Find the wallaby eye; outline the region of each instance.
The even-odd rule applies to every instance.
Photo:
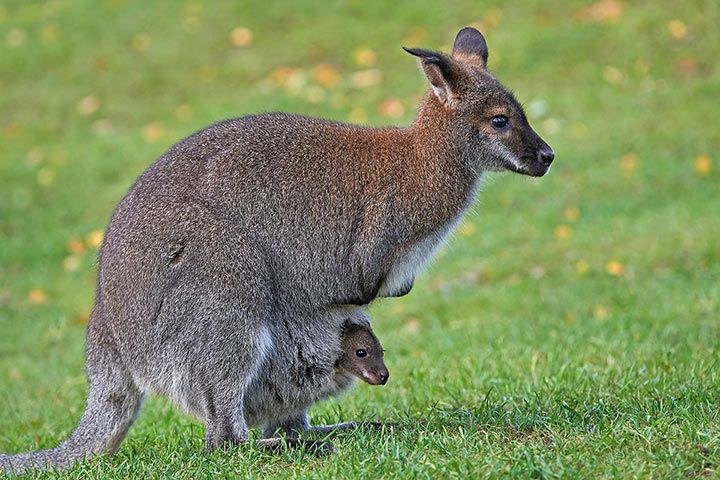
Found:
[[[507,116],[503,115],[495,115],[491,120],[492,126],[497,129],[503,129],[508,126],[509,121]]]
[[[355,351],[357,357],[362,358],[366,357],[367,355],[367,351],[363,349],[359,349]]]

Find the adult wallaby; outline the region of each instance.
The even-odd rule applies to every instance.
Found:
[[[484,37],[475,28],[463,28],[458,34],[451,55],[419,49],[405,49],[418,58],[431,87],[420,106],[415,121],[407,128],[369,128],[281,113],[254,115],[221,122],[196,133],[173,146],[139,177],[113,214],[99,255],[97,291],[87,335],[86,369],[90,384],[86,410],[69,439],[52,449],[16,455],[0,455],[0,469],[19,471],[35,467],[64,467],[78,459],[115,451],[128,431],[146,393],[164,394],[205,422],[207,448],[248,440],[248,428],[243,411],[249,389],[275,351],[288,352],[297,367],[284,386],[299,397],[319,391],[333,373],[344,318],[377,297],[400,296],[410,292],[416,273],[455,226],[472,201],[484,172],[506,170],[534,176],[545,175],[554,157],[552,149],[532,130],[519,103],[486,69],[488,51]],[[301,428],[311,428],[303,419],[295,420]]]

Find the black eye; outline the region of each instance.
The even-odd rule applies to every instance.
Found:
[[[509,122],[508,118],[504,115],[497,115],[497,116],[492,117],[491,122],[494,128],[498,129],[502,129],[506,127],[507,126]]]
[[[362,358],[367,356],[367,351],[363,349],[359,349],[357,350],[356,351],[356,356]]]

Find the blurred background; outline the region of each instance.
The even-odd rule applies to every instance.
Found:
[[[175,142],[214,121],[260,111],[286,111],[370,125],[408,125],[427,84],[403,45],[449,51],[458,28],[471,24],[484,32],[490,48],[489,69],[521,99],[536,130],[557,152],[552,172],[541,180],[509,174],[492,175],[454,239],[406,297],[374,305],[375,329],[387,349],[392,381],[381,389],[360,388],[346,399],[317,408],[318,419],[333,420],[340,412],[394,419],[423,417],[431,435],[408,438],[397,446],[405,459],[424,451],[415,463],[389,459],[384,471],[452,472],[591,475],[611,471],[668,474],[716,471],[720,425],[717,414],[720,281],[720,103],[720,4],[714,0],[635,2],[617,0],[493,2],[463,1],[300,1],[292,2],[68,0],[36,1],[4,0],[0,5],[0,407],[0,452],[54,444],[70,430],[84,407],[83,338],[94,292],[95,259],[110,214],[138,174]],[[201,450],[201,428],[159,400],[151,401],[129,441],[152,443],[159,458],[177,428],[187,428]],[[478,438],[461,448],[468,430]],[[339,469],[352,455],[329,464]]]

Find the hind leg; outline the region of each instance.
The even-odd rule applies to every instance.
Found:
[[[247,441],[249,437],[249,430],[244,413],[244,396],[246,390],[272,348],[272,338],[267,327],[261,325],[257,317],[250,318],[237,312],[231,305],[224,304],[224,314],[216,312],[213,322],[217,327],[205,346],[205,354],[199,356],[200,362],[196,363],[196,385],[202,385],[203,417],[206,427],[206,450],[214,450],[226,443],[237,444]]]
[[[162,343],[164,362],[175,377],[166,388],[171,397],[197,415],[206,424],[206,450],[214,450],[226,443],[240,443],[248,440],[249,434],[244,414],[244,393],[273,348],[273,338],[268,326],[272,313],[272,287],[264,278],[258,254],[240,242],[217,239],[212,245],[217,246],[226,244],[234,250],[227,253],[210,249],[198,252],[196,258],[189,255],[185,262],[183,276],[191,281],[178,285],[166,298],[158,322],[159,337],[168,339]]]

